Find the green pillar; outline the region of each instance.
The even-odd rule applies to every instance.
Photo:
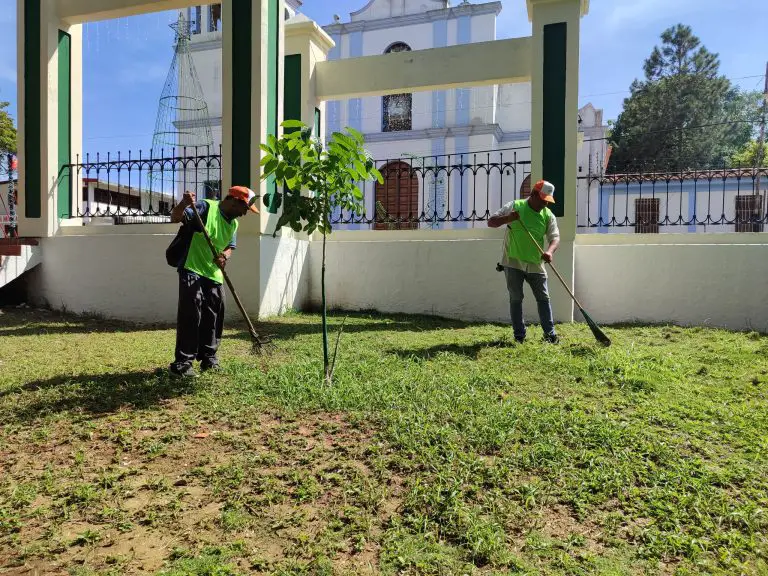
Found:
[[[57,200],[57,214],[59,218],[66,218],[71,215],[72,189],[71,183],[72,177],[69,166],[72,156],[72,103],[71,36],[66,32],[59,30],[58,59],[58,158],[59,170]]]
[[[28,219],[37,219],[42,217],[42,149],[41,140],[43,128],[41,118],[42,105],[41,64],[42,35],[41,0],[25,0],[23,4],[24,64],[24,181],[20,184],[24,191],[24,217]]]

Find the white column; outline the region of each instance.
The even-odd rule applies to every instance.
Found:
[[[555,264],[571,290],[574,285],[574,262],[576,229],[578,121],[579,55],[580,18],[588,12],[589,0],[527,0],[529,18],[532,22],[533,38],[531,80],[532,100],[531,163],[532,183],[541,178],[556,180],[562,177],[562,182],[556,182],[556,195],[563,203],[563,213],[557,216],[561,235],[561,245],[555,259]],[[553,274],[549,284],[553,295],[553,310],[556,321],[569,322],[573,320],[574,304]],[[564,103],[551,96],[558,90],[549,90],[545,95],[545,83],[550,82],[557,87],[559,77],[565,77]],[[552,155],[553,150],[562,152],[562,165],[558,165],[560,155]],[[552,122],[553,118],[563,118],[563,126]],[[548,53],[550,60],[545,62]]]
[[[321,122],[317,137],[323,138],[325,133],[325,117],[326,109],[325,102],[318,99],[315,88],[315,70],[318,63],[326,61],[330,51],[335,45],[330,36],[315,22],[303,15],[299,14],[288,21],[285,26],[285,56],[299,56],[301,60],[301,76],[299,86],[294,86],[291,81],[286,81],[285,90],[299,90],[301,97],[300,121],[312,128],[315,124],[315,111],[319,109]],[[281,210],[277,214],[269,216],[275,221],[279,217]]]
[[[17,0],[18,95],[18,148],[19,166],[18,223],[20,235],[32,237],[47,237],[56,234],[59,228],[58,179],[60,171],[59,140],[59,30],[70,34],[71,69],[70,74],[71,89],[70,108],[71,131],[69,135],[71,155],[69,162],[73,161],[74,155],[82,146],[82,33],[80,25],[63,22],[58,16],[56,2],[39,2],[30,5],[31,13],[38,17],[39,43],[26,37],[25,0]],[[30,62],[39,67],[39,75],[26,83],[26,55],[36,58]],[[27,111],[28,90],[37,90],[39,109]],[[27,125],[27,112],[39,125],[39,130]],[[34,46],[26,46],[27,42],[38,44]],[[34,166],[35,174],[30,173]],[[72,198],[72,206],[76,207]]]
[[[223,3],[223,57],[222,94],[223,98],[222,133],[222,184],[224,194],[231,185],[246,185],[264,196],[268,186],[260,181],[260,169],[261,151],[258,144],[265,142],[270,128],[269,107],[277,89],[276,110],[278,125],[282,116],[282,109],[284,0],[231,0]],[[262,217],[244,218],[240,226],[241,234],[257,234],[269,232],[269,216],[262,205]],[[250,68],[244,68],[247,64],[236,51],[235,44],[247,43],[251,47]],[[251,17],[250,26],[236,19],[248,11],[246,5],[249,1]],[[277,51],[269,48],[270,29],[278,35]],[[270,84],[270,66],[273,71],[275,84]]]

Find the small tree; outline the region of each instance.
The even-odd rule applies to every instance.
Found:
[[[678,24],[661,33],[661,45],[654,48],[644,64],[644,78],[635,80],[630,87],[630,96],[624,100],[622,112],[611,129],[611,141],[613,152],[610,158],[610,172],[637,171],[646,162],[659,170],[672,170],[701,167],[716,164],[744,146],[753,136],[753,129],[759,116],[760,94],[740,91],[721,73],[719,56],[705,48],[689,26]]]
[[[8,102],[0,102],[0,173],[4,173],[8,171],[8,166],[6,161],[7,155],[16,153],[16,141],[17,135],[13,120],[9,113],[6,110],[9,104]]]
[[[267,201],[277,208],[282,204],[283,212],[278,220],[274,236],[282,226],[289,226],[296,232],[305,231],[308,235],[318,231],[322,234],[322,255],[321,284],[324,375],[327,382],[331,382],[335,363],[335,352],[333,362],[329,361],[325,275],[327,235],[332,232],[331,213],[338,208],[360,215],[364,205],[364,196],[357,183],[375,179],[383,183],[382,177],[364,146],[363,135],[351,128],[346,128],[345,133],[335,132],[325,147],[318,138],[313,138],[311,128],[299,121],[292,120],[281,123],[286,132],[280,139],[270,136],[266,145],[260,145],[265,154],[262,160],[262,180],[275,175],[279,191],[269,194]]]
[[[768,159],[768,144],[763,143],[762,148],[757,140],[753,140],[731,156],[731,164],[737,167],[746,168],[751,167],[760,168],[765,166]]]

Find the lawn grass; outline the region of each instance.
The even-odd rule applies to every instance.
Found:
[[[347,320],[334,385],[323,385],[318,317],[292,314],[261,328],[276,335],[277,349],[268,359],[251,356],[248,334],[236,328],[228,332],[222,350],[224,373],[183,384],[163,374],[173,348],[174,332],[33,311],[5,310],[0,317],[0,574],[161,574],[166,576],[272,574],[570,574],[768,574],[768,339],[757,335],[696,328],[636,327],[608,329],[614,344],[609,350],[596,346],[586,326],[563,325],[561,346],[543,345],[535,328],[529,343],[514,346],[507,327],[400,316],[353,315]]]

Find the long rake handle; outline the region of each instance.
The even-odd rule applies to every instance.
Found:
[[[583,308],[577,299],[574,294],[560,274],[552,263],[548,261],[548,264],[569,294],[580,310],[583,310]],[[544,255],[544,250],[537,241],[532,235],[528,229],[522,221],[522,219],[518,219],[518,221],[529,237],[536,246],[542,256]]]
[[[249,328],[251,335],[256,336],[256,331],[227,273],[223,268],[222,270],[223,276]],[[219,254],[216,249],[207,231],[200,215],[193,201],[192,206],[194,214],[212,253],[214,259],[218,258]]]

